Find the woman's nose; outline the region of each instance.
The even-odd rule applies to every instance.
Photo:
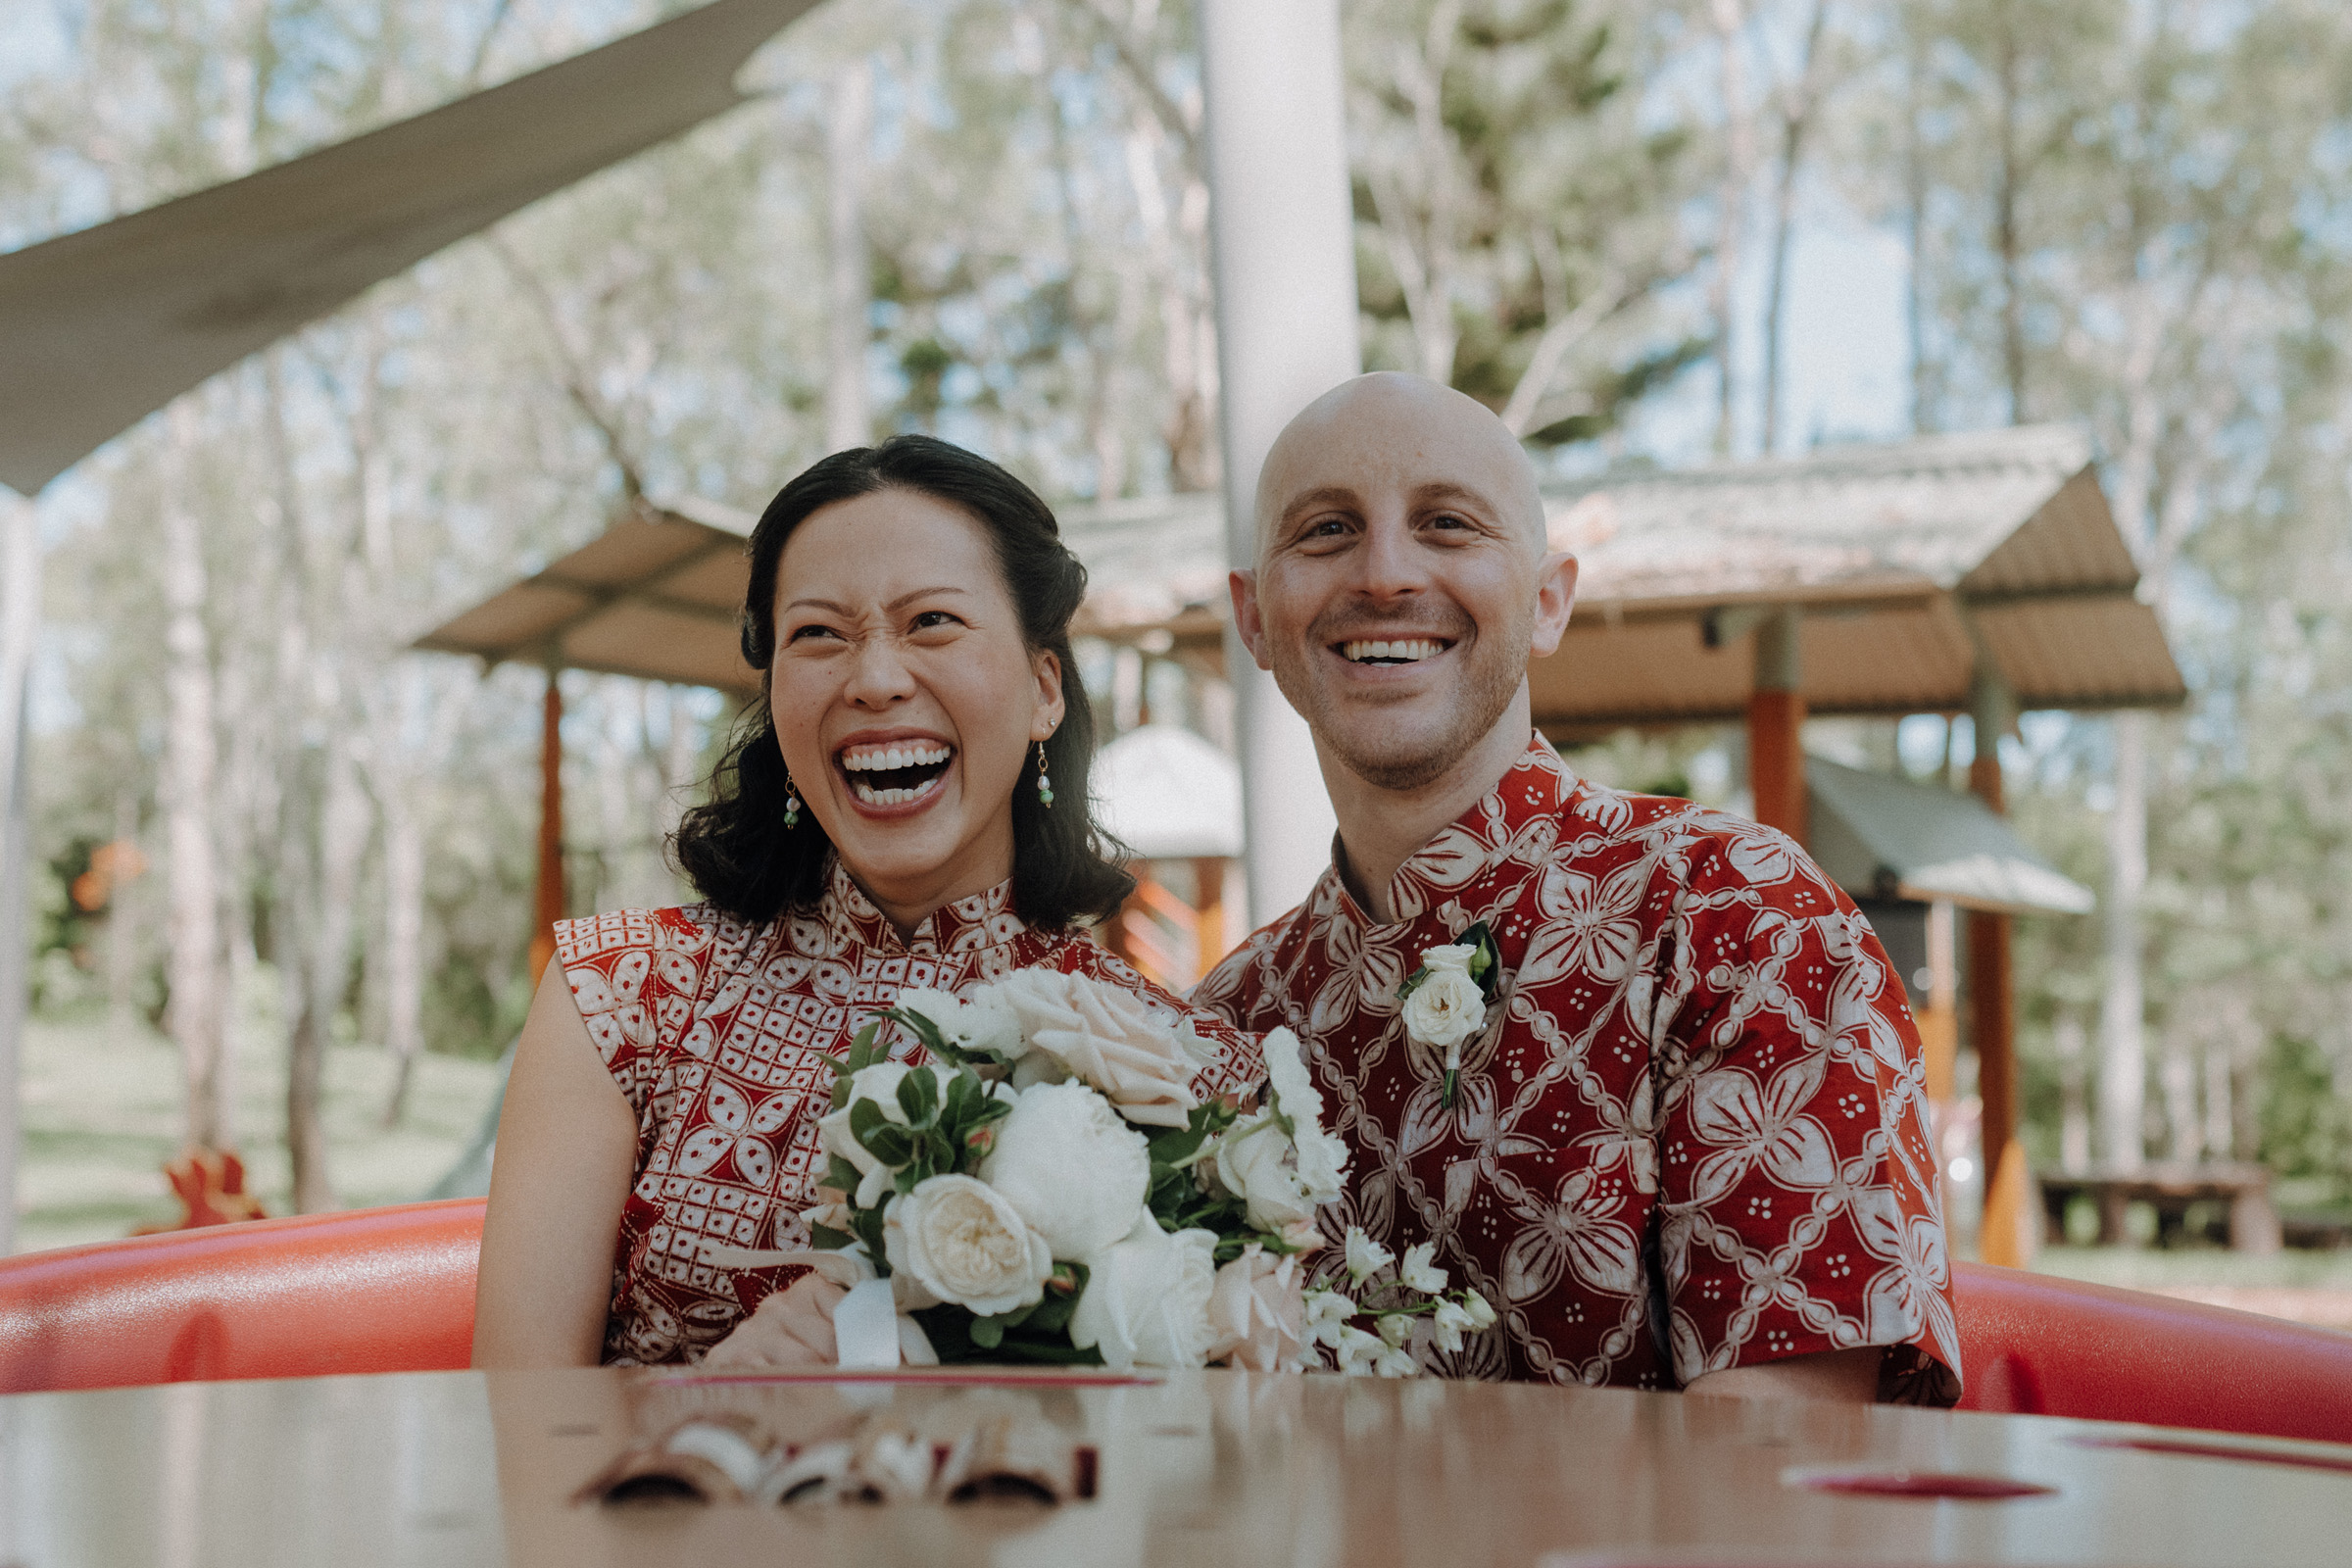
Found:
[[[876,636],[867,638],[859,646],[844,696],[855,705],[876,710],[912,696],[916,685],[894,638]]]

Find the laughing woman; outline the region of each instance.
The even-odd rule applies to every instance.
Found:
[[[804,1270],[760,1257],[805,1247],[822,1159],[816,1126],[852,1034],[906,986],[958,990],[1023,966],[1079,972],[1136,991],[1188,1017],[1214,1054],[1192,1086],[1203,1098],[1251,1085],[1262,1074],[1253,1042],[1169,997],[1085,937],[1078,922],[1110,913],[1130,888],[1091,820],[1086,782],[1094,730],[1085,693],[1072,677],[1068,628],[1086,581],[1040,498],[1001,467],[938,440],[906,436],[826,458],[784,487],[754,531],[743,648],[765,678],[763,699],[717,770],[711,800],[685,818],[675,852],[706,902],[680,908],[620,911],[564,922],[519,1042],[502,1120],[480,1269],[473,1361],[482,1367],[696,1361]],[[823,1296],[812,1278],[785,1301]]]

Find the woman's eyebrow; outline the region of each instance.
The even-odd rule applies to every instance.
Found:
[[[936,585],[916,589],[899,596],[888,602],[883,608],[894,612],[914,601],[931,595],[968,595],[968,590],[953,585]],[[849,607],[838,602],[819,598],[801,598],[787,603],[783,608],[788,612],[802,608],[817,609],[846,616],[855,613]]]

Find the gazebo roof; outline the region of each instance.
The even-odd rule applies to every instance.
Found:
[[[1244,850],[1241,776],[1235,760],[1204,738],[1176,724],[1153,723],[1132,730],[1103,746],[1093,763],[1091,782],[1104,828],[1146,859],[1167,859],[1240,856]]]
[[[740,652],[739,618],[746,581],[745,542],[756,518],[707,501],[683,498],[662,503],[639,502],[595,539],[416,640],[418,649],[474,656],[488,662],[522,662],[751,693],[760,682]]]
[[[0,257],[0,481],[29,496],[99,445],[186,390],[447,245],[544,196],[747,101],[733,79],[752,53],[814,0],[719,0],[602,47],[387,126],[236,179]]]
[[[2070,426],[2037,426],[1828,450],[1800,459],[1714,466],[1679,473],[1615,477],[1546,492],[1551,539],[1581,559],[1580,605],[1559,654],[1531,667],[1538,720],[1554,733],[1740,717],[1753,687],[1753,639],[1741,635],[1760,608],[1800,606],[1804,698],[1813,713],[1888,713],[1965,710],[1981,647],[2026,709],[2165,707],[2183,702],[2186,690],[2152,609],[2136,599],[2138,571],[2094,476],[2087,438]]]
[[[1854,897],[1950,901],[1964,907],[2005,913],[2088,913],[2095,906],[2095,894],[2058,871],[2018,836],[2009,823],[1976,797],[1808,757],[1805,764],[1810,806],[1806,848],[1824,871]]]

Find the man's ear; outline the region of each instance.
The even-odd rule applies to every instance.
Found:
[[[1251,570],[1234,569],[1229,574],[1229,586],[1237,633],[1260,669],[1272,670],[1264,646],[1264,630],[1256,596],[1255,572]]]
[[[1574,604],[1580,564],[1574,555],[1564,552],[1547,554],[1540,564],[1531,651],[1533,658],[1544,658],[1555,653],[1569,622]]]

